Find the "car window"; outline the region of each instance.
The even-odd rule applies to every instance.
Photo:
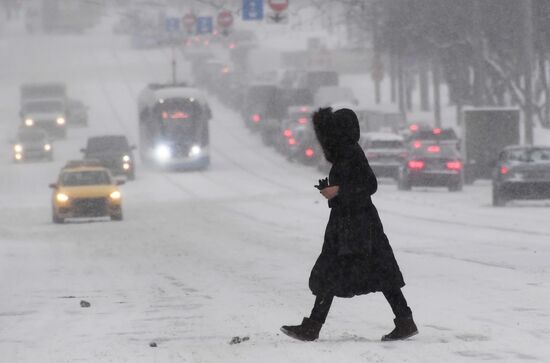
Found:
[[[550,149],[536,148],[538,149],[522,149],[508,150],[506,153],[506,160],[516,162],[531,162],[546,161],[550,161]]]
[[[101,185],[108,185],[112,184],[109,174],[105,171],[97,171],[76,171],[66,172],[62,174],[60,179],[60,184],[64,186],[78,186]]]
[[[89,139],[88,142],[86,151],[89,152],[116,151],[128,151],[129,147],[127,140],[123,135],[119,137],[115,137],[95,138]]]
[[[450,145],[440,144],[427,144],[417,149],[413,149],[412,154],[417,157],[430,158],[458,158],[459,154],[456,147]]]
[[[63,104],[58,101],[36,101],[34,102],[29,102],[25,104],[24,109],[25,112],[61,112],[63,109]]]

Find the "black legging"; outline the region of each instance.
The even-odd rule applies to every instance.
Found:
[[[412,317],[412,310],[408,307],[407,302],[400,288],[390,291],[382,292],[390,305],[393,312],[396,318]],[[320,323],[324,324],[334,298],[333,296],[317,296],[309,319],[311,319]]]

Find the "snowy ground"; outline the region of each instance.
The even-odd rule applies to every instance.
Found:
[[[100,221],[54,225],[50,222],[49,185],[66,159],[76,158],[88,135],[125,132],[136,142],[136,95],[146,82],[164,80],[170,77],[166,50],[132,50],[124,37],[114,37],[102,29],[80,36],[60,35],[27,37],[14,25],[6,27],[0,42],[0,225],[0,362],[468,362],[540,362],[549,361],[550,269],[550,202],[516,203],[497,209],[490,206],[490,183],[479,182],[459,193],[427,189],[399,193],[392,183],[384,183],[374,198],[408,284],[404,290],[418,322],[420,334],[407,342],[381,343],[378,338],[392,329],[392,314],[381,294],[336,301],[318,342],[301,344],[279,333],[279,325],[298,322],[308,314],[314,299],[307,287],[308,273],[319,252],[329,209],[312,186],[319,176],[315,170],[289,163],[247,132],[236,114],[212,100],[214,118],[212,122],[213,166],[206,172],[170,174],[139,169],[137,180],[123,186],[125,221],[118,223]],[[56,163],[10,164],[8,141],[17,126],[18,85],[26,80],[68,80],[70,92],[91,106],[91,127],[70,130],[68,140],[56,143]],[[238,345],[227,344],[233,336],[250,336],[250,340]],[[79,304],[82,299],[92,304],[85,310]],[[148,347],[153,340],[159,347]]]

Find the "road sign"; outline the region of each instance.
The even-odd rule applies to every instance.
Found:
[[[197,29],[196,30],[197,34],[211,34],[213,31],[213,17],[197,17],[196,25]]]
[[[226,28],[230,27],[233,23],[233,16],[231,12],[227,10],[223,10],[218,14],[217,18],[217,22],[218,26],[222,28]]]
[[[263,0],[243,0],[243,5],[242,12],[243,20],[247,21],[262,20],[263,18]]]
[[[273,11],[277,12],[281,12],[288,8],[289,0],[268,0],[268,4]]]
[[[177,17],[167,17],[165,20],[165,30],[168,32],[178,32],[180,29],[180,19]]]
[[[192,30],[196,23],[196,19],[195,15],[191,13],[188,13],[184,15],[182,20],[185,27],[188,31]]]

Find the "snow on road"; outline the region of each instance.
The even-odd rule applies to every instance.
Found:
[[[7,29],[0,41],[0,62],[0,132],[0,283],[0,362],[366,362],[495,362],[548,361],[550,281],[550,204],[546,202],[520,203],[497,209],[490,206],[490,185],[483,181],[467,187],[462,193],[423,189],[400,193],[390,182],[383,182],[374,198],[408,284],[404,290],[420,328],[420,335],[406,342],[382,343],[378,338],[392,329],[392,314],[381,294],[337,300],[317,343],[301,343],[278,333],[279,325],[298,322],[309,312],[314,300],[307,287],[308,274],[321,246],[328,208],[312,186],[321,175],[312,169],[287,162],[246,131],[237,113],[211,99],[214,116],[212,124],[213,164],[207,172],[161,173],[138,168],[138,179],[123,186],[125,221],[117,223],[99,220],[53,225],[50,221],[49,188],[65,160],[77,158],[88,136],[106,133],[124,133],[137,143],[136,95],[147,82],[168,80],[170,63],[165,50],[131,50],[125,37],[115,37],[101,30],[81,36],[60,35],[28,37],[15,28]],[[17,128],[18,88],[23,81],[67,80],[70,93],[90,105],[90,127],[69,130],[69,138],[56,144],[56,162],[13,165],[9,160],[9,139]],[[237,345],[227,344],[233,336],[250,336],[250,340]],[[91,302],[90,308],[80,308],[80,299]],[[180,73],[188,71],[182,61]]]

